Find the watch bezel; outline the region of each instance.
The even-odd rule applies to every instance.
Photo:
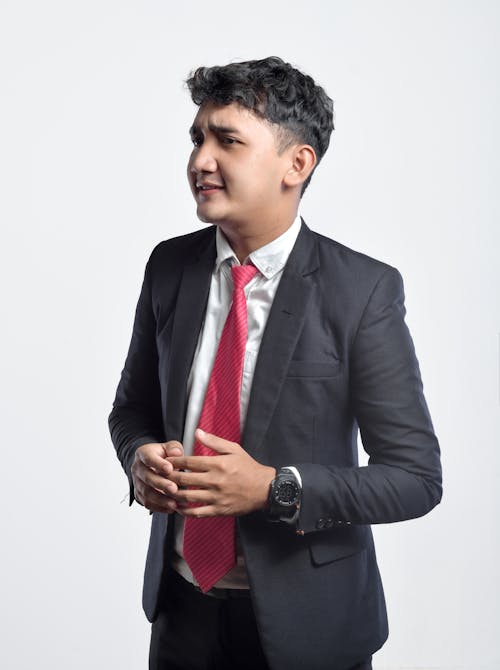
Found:
[[[279,507],[287,509],[297,505],[300,499],[301,490],[296,478],[292,473],[285,473],[277,476],[273,488],[273,500]],[[288,500],[280,497],[280,494],[285,487],[293,487],[294,491],[294,495]]]

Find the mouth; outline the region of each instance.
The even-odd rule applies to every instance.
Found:
[[[224,190],[224,186],[218,184],[206,182],[201,183],[197,182],[195,185],[197,195],[204,197],[207,197],[216,193],[219,191]]]

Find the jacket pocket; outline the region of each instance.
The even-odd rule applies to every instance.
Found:
[[[355,554],[365,550],[370,543],[370,537],[371,533],[366,526],[351,526],[347,528],[339,528],[311,533],[305,536],[308,541],[312,563],[317,566],[323,565]]]

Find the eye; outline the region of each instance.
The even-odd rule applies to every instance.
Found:
[[[236,141],[234,138],[228,137],[223,137],[221,141],[222,141],[223,144],[227,144],[230,145],[236,143]]]
[[[192,142],[195,147],[201,146],[201,145],[203,142],[203,138],[200,136],[192,136],[191,139]]]

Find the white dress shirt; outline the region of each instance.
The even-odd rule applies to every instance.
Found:
[[[189,456],[193,453],[194,433],[197,428],[208,383],[225,321],[231,305],[233,286],[230,268],[234,264],[240,264],[228,241],[218,227],[216,233],[217,256],[212,276],[206,312],[188,380],[188,403],[183,438],[184,453]],[[241,433],[243,432],[257,356],[271,306],[286,263],[297,238],[302,224],[298,213],[293,224],[281,235],[273,241],[251,253],[242,264],[252,263],[259,271],[244,289],[247,302],[248,330],[240,398]],[[172,565],[186,580],[197,583],[183,557],[184,518],[177,516],[175,522],[175,551]],[[222,588],[248,588],[248,580],[240,546],[237,539],[237,565],[215,585]]]

